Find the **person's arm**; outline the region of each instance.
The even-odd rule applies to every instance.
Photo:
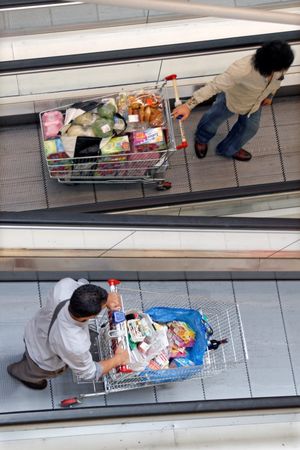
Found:
[[[194,92],[191,98],[185,103],[175,108],[172,113],[173,117],[176,118],[180,117],[180,119],[184,120],[188,118],[192,109],[199,104],[209,99],[215,95],[221,92],[225,92],[231,88],[245,76],[251,70],[251,66],[244,61],[238,60],[229,66],[227,70],[223,73],[218,75],[211,81],[204,86]]]
[[[267,97],[261,102],[261,106],[271,105],[273,101],[273,94],[269,94],[268,97]]]
[[[111,358],[107,360],[103,360],[98,363],[100,366],[101,370],[101,374],[104,375],[108,373],[112,369],[122,365],[128,364],[129,360],[129,356],[128,351],[120,347],[119,346],[116,350],[115,355]]]
[[[109,310],[113,311],[117,311],[121,309],[121,300],[119,294],[115,292],[110,292],[108,295],[107,300],[105,305]]]

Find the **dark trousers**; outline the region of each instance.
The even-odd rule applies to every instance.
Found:
[[[29,355],[27,350],[24,351],[23,358],[18,362],[14,363],[9,366],[9,370],[14,377],[20,380],[37,384],[46,379],[54,378],[60,375],[67,370],[67,366],[55,371],[48,371],[41,368],[33,361]]]
[[[223,156],[230,157],[247,143],[257,132],[260,124],[261,108],[259,110],[249,116],[247,114],[238,116],[238,119],[228,134],[217,146],[216,153]],[[225,120],[234,115],[226,106],[226,99],[224,93],[217,94],[217,96],[215,101],[207,112],[202,117],[197,127],[195,135],[195,140],[199,143],[208,143],[216,133],[219,127]]]

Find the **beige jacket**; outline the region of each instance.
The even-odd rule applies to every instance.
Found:
[[[283,77],[284,72],[274,72],[271,82],[254,69],[252,62],[252,55],[240,59],[231,64],[225,72],[217,76],[203,87],[193,93],[193,95],[186,103],[191,110],[198,104],[207,100],[220,92],[224,92],[226,97],[226,105],[231,112],[243,115],[246,114],[250,115],[259,109],[262,101],[270,95],[274,95],[279,88]]]

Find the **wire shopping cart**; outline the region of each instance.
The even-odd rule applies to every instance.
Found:
[[[40,119],[46,162],[50,178],[66,184],[91,183],[131,183],[135,182],[150,183],[156,183],[158,190],[165,190],[171,188],[171,183],[165,180],[165,175],[169,166],[169,160],[176,151],[187,147],[187,143],[184,133],[182,123],[178,124],[182,142],[176,146],[174,130],[170,109],[167,86],[167,81],[172,79],[177,105],[179,100],[176,82],[176,75],[169,75],[160,85],[137,90],[107,94],[105,96],[41,112]],[[101,107],[108,104],[116,106],[114,112],[110,115]]]
[[[196,378],[204,378],[216,375],[238,364],[244,363],[248,356],[244,333],[238,306],[234,304],[226,304],[205,299],[165,292],[150,292],[142,290],[119,288],[118,292],[126,305],[126,310],[132,310],[132,306],[150,313],[158,306],[163,305],[168,308],[185,307],[188,314],[197,309],[201,315],[201,320],[204,326],[207,343],[204,354],[202,364],[184,367],[170,368],[159,370],[151,370],[131,371],[127,365],[111,370],[100,382],[83,380],[73,374],[73,381],[77,384],[85,384],[92,388],[92,392],[81,394],[77,397],[68,398],[61,401],[61,407],[69,407],[81,402],[86,398],[100,396],[106,394],[136,389],[166,383],[176,382]],[[94,319],[91,324],[93,332],[96,336],[92,346],[95,360],[102,360],[111,358],[114,354],[114,348],[118,345],[122,345],[126,349],[130,350],[126,322],[120,323],[117,330],[112,331],[108,313],[99,318]],[[108,280],[112,291],[117,291],[118,280]]]

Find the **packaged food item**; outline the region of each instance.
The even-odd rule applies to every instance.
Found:
[[[169,360],[167,352],[163,350],[156,356],[151,360],[150,361],[148,365],[149,369],[154,370],[163,370],[168,368],[169,366]]]
[[[48,111],[42,114],[42,121],[45,125],[45,123],[62,122],[63,120],[63,115],[61,111],[55,110],[53,111]]]
[[[130,153],[128,156],[128,171],[129,175],[138,177],[144,175],[148,169],[153,168],[160,160],[161,154],[156,151],[150,151],[142,153],[143,152],[137,153]]]
[[[163,102],[161,96],[157,92],[145,91],[140,91],[132,95],[128,96],[127,100],[128,108],[128,115],[137,115],[139,118],[139,122],[145,122],[147,126],[156,127],[160,126],[161,127],[165,125],[164,111]]]
[[[130,148],[129,139],[127,135],[126,136],[122,136],[111,138],[108,143],[107,143],[103,146],[101,146],[101,154],[104,155],[110,155],[119,153],[124,152],[130,152]]]
[[[116,99],[117,109],[119,113],[120,114],[127,119],[128,119],[128,106],[127,93],[125,92],[120,92]]]
[[[72,168],[72,164],[71,164],[69,156],[64,152],[57,152],[59,153],[54,153],[49,155],[47,159],[50,172],[51,175],[56,177],[60,176],[61,177],[65,177],[71,172]]]
[[[174,321],[167,324],[168,328],[168,333],[167,333],[169,344],[169,352],[170,358],[178,358],[187,356],[187,349],[193,346],[195,342],[195,332],[184,322],[178,321]]]
[[[186,367],[190,367],[195,365],[194,362],[189,359],[184,357],[179,357],[181,358],[175,358],[171,361],[170,366],[170,368]]]
[[[62,142],[60,138],[57,138],[53,139],[44,141],[44,148],[45,154],[48,159],[49,155],[57,153],[62,152],[64,151],[64,147]]]
[[[133,151],[140,152],[144,152],[156,150],[163,150],[167,148],[163,130],[160,126],[155,128],[149,128],[143,131],[133,131],[131,137],[132,141],[132,145]]]
[[[56,137],[59,133],[61,128],[62,128],[64,120],[63,115],[60,111],[49,111],[42,114],[43,133],[46,140]]]

